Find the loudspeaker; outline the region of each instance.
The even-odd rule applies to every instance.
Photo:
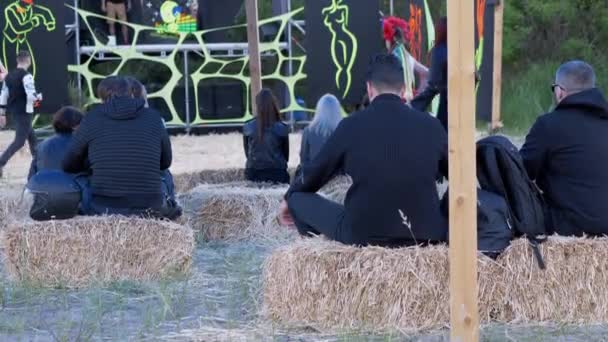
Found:
[[[239,82],[224,82],[220,83],[208,83],[198,87],[198,110],[202,119],[207,120],[225,120],[242,118],[245,114],[245,102],[244,95],[246,91],[244,84]]]

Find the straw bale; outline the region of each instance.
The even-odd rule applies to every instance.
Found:
[[[177,193],[181,193],[189,191],[201,184],[216,184],[245,181],[244,169],[240,168],[232,168],[234,169],[212,170],[203,170],[198,172],[192,173],[178,174],[174,176],[175,189]]]
[[[262,189],[244,186],[235,186],[202,185],[187,194],[180,196],[180,202],[183,206],[185,215],[188,219],[190,226],[195,230],[201,232],[203,240],[214,241],[220,240],[237,241],[256,239],[273,239],[283,236],[293,236],[293,230],[279,226],[277,220],[279,205],[287,189],[287,186]]]
[[[5,252],[4,262],[6,271],[13,279],[44,287],[61,287],[78,288],[100,283],[127,280],[137,280],[141,281],[156,280],[184,273],[190,269],[194,247],[194,235],[191,229],[168,222],[135,218],[115,217],[98,217],[94,218],[81,218],[65,221],[39,222],[11,222],[0,242]]]
[[[505,308],[501,313],[500,320],[505,322],[538,323],[548,322],[570,324],[585,323],[583,324],[608,323],[608,239],[604,238],[591,239],[575,238],[551,237],[548,242],[541,244],[541,252],[548,268],[544,271],[539,269],[537,262],[527,241],[523,240],[514,241],[511,247],[501,256],[499,261],[505,268],[502,279],[497,281],[505,284],[506,296],[502,304]]]
[[[345,329],[383,331],[388,330],[417,331],[445,327],[449,322],[449,298],[448,279],[449,275],[448,250],[446,246],[417,247],[396,249],[388,249],[376,247],[357,248],[327,241],[321,238],[305,239],[278,250],[269,257],[264,266],[264,314],[274,320],[293,325],[306,325],[320,330],[339,331]],[[480,317],[485,322],[498,315],[491,299],[503,294],[502,285],[494,282],[502,268],[492,260],[483,256],[479,258],[480,298]]]

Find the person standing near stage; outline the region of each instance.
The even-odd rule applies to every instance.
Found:
[[[27,140],[29,144],[31,154],[34,155],[37,141],[35,135],[32,125],[35,102],[42,99],[41,95],[36,92],[34,78],[28,71],[32,64],[32,60],[28,51],[20,51],[17,57],[17,68],[9,73],[5,78],[3,87],[0,96],[0,127],[6,126],[6,112],[10,113],[15,123],[15,137],[13,141],[0,157],[0,177],[2,177],[2,171],[4,167],[16,152],[22,148]]]
[[[127,22],[127,12],[131,10],[132,6],[131,0],[101,0],[101,6],[102,12],[106,13],[109,30],[109,34],[112,36],[116,36],[116,24],[115,20],[117,19],[123,22]],[[122,23],[122,36],[124,44],[129,44],[129,36],[128,27]]]
[[[404,74],[405,84],[405,93],[404,97],[406,101],[410,101],[414,98],[416,91],[416,74],[418,74],[419,80],[419,84],[422,86],[426,85],[427,81],[428,69],[414,58],[409,52],[405,46],[406,39],[408,34],[408,24],[402,19],[395,17],[389,17],[384,20],[383,25],[384,39],[388,52],[393,54],[401,61]]]
[[[441,123],[443,127],[447,130],[448,126],[448,84],[447,75],[448,61],[447,38],[447,18],[440,19],[436,26],[436,38],[434,46],[431,52],[431,57],[430,78],[427,87],[412,101],[411,105],[415,108],[421,111],[426,111],[436,96],[440,95],[437,118]]]

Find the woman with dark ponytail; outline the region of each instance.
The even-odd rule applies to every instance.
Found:
[[[426,89],[412,101],[412,106],[417,109],[425,112],[435,97],[439,94],[440,98],[439,107],[437,113],[438,119],[446,130],[448,126],[448,82],[447,78],[448,62],[447,37],[448,37],[447,26],[447,18],[443,17],[437,23],[435,27],[436,34],[436,38],[434,46],[431,52],[431,58],[430,77]]]
[[[244,148],[247,159],[245,176],[248,181],[259,182],[282,183],[288,184],[290,181],[290,177],[287,171],[287,165],[289,158],[289,130],[288,126],[281,122],[279,108],[276,99],[271,90],[267,89],[263,89],[256,97],[257,116],[246,124],[243,129],[244,143]]]

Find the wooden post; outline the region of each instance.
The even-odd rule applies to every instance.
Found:
[[[247,23],[248,49],[249,59],[250,81],[251,95],[252,103],[251,107],[253,112],[252,114],[256,114],[257,112],[255,101],[256,96],[262,90],[261,71],[260,44],[259,41],[258,14],[258,0],[245,0],[246,7]]]
[[[447,4],[448,22],[448,55],[449,137],[450,217],[450,244],[449,248],[450,284],[451,341],[468,342],[479,341],[479,324],[477,298],[477,194],[475,139],[475,55],[474,0],[448,0]]]
[[[504,0],[496,0],[495,11],[494,51],[493,82],[493,98],[492,102],[493,106],[492,111],[491,130],[493,131],[503,127],[501,120],[501,106],[502,84],[502,61],[503,39]]]

